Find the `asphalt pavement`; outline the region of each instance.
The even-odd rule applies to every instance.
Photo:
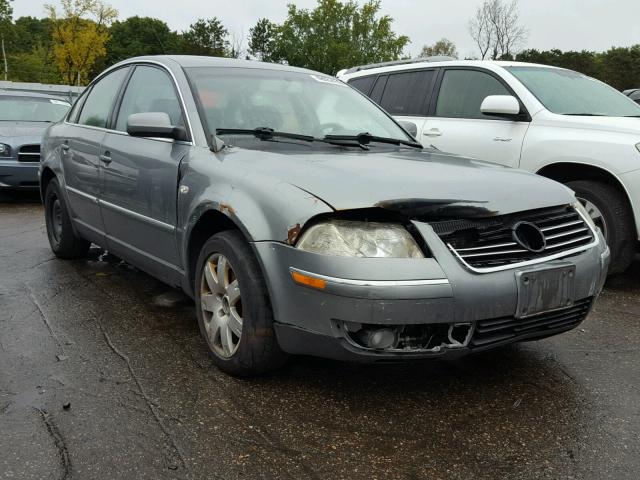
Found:
[[[60,261],[51,254],[46,238],[42,208],[33,195],[4,196],[0,202],[0,479],[14,479],[547,479],[638,479],[640,472],[640,258],[626,275],[612,279],[584,324],[571,332],[539,342],[526,343],[456,361],[380,366],[355,365],[310,358],[292,358],[282,370],[259,378],[241,380],[224,375],[211,364],[197,326],[192,302],[178,292],[94,247],[85,261]]]

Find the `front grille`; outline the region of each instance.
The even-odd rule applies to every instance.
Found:
[[[437,234],[462,261],[472,267],[479,269],[498,267],[538,259],[590,244],[594,239],[592,231],[575,209],[571,205],[535,210],[478,220],[458,220],[438,222],[431,224]],[[532,252],[519,245],[513,238],[512,227],[522,221],[533,223],[540,228],[546,238],[546,248],[540,252]]]
[[[23,162],[40,162],[40,145],[24,145],[19,149],[18,156],[18,161]]]
[[[487,320],[477,322],[470,344],[471,348],[481,348],[493,344],[522,337],[543,337],[551,333],[574,328],[585,319],[591,307],[592,298],[590,297],[576,302],[569,307],[521,319],[509,317]]]

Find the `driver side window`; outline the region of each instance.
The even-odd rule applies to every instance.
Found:
[[[183,112],[172,80],[165,72],[158,68],[150,66],[137,66],[128,84],[119,109],[115,129],[123,132],[127,132],[127,121],[129,116],[136,113],[162,112],[167,114],[174,126],[185,127]]]
[[[437,101],[435,116],[447,118],[482,119],[492,119],[480,111],[481,104],[486,97],[492,95],[512,95],[503,84],[491,75],[477,70],[445,70]]]

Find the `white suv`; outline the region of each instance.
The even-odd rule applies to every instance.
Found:
[[[564,183],[574,190],[605,235],[612,251],[611,273],[620,273],[628,267],[638,249],[640,234],[640,106],[621,93],[601,82],[573,71],[540,65],[512,62],[462,61],[435,58],[362,66],[339,72],[337,76],[373,99],[405,126],[423,145],[458,154],[525,169]]]

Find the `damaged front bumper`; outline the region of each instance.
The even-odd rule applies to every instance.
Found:
[[[258,242],[254,244],[266,275],[276,322],[276,332],[281,349],[289,353],[355,361],[397,361],[444,356],[453,357],[518,341],[542,338],[575,328],[586,316],[603,286],[609,264],[609,251],[600,234],[597,245],[577,254],[530,266],[480,274],[469,270],[456,258],[427,223],[414,222],[415,226],[431,250],[432,257],[423,259],[334,257],[310,253],[276,242]],[[564,307],[517,319],[519,304],[518,275],[533,269],[570,268],[575,277],[572,283],[572,301]],[[322,289],[312,288],[295,282],[296,274],[321,282]]]

